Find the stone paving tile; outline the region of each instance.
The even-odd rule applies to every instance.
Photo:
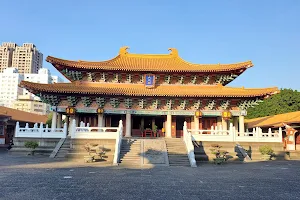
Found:
[[[219,166],[206,164],[202,165],[197,168],[183,167],[158,167],[146,169],[127,169],[119,167],[103,167],[96,165],[90,165],[78,162],[58,162],[47,158],[27,156],[17,156],[9,155],[5,152],[0,152],[0,182],[1,190],[0,199],[67,199],[142,199],[244,199],[299,199],[300,195],[299,189],[300,181],[300,162],[292,161],[284,161],[264,162],[241,164],[230,164]]]

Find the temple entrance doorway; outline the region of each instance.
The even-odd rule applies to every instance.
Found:
[[[165,117],[163,116],[150,116],[134,115],[132,118],[132,136],[135,137],[163,137],[165,128],[164,127]]]
[[[176,138],[181,138],[183,135],[183,129],[185,118],[184,116],[176,116]]]

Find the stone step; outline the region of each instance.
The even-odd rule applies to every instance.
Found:
[[[139,154],[124,154],[119,156],[122,158],[123,157],[141,157],[141,155]]]
[[[122,145],[127,146],[131,146],[138,145],[142,144],[140,142],[136,143],[124,143],[123,141]]]
[[[180,161],[174,161],[170,162],[169,160],[169,164],[183,164],[188,163],[189,165],[189,160],[182,160]]]
[[[169,164],[169,166],[178,167],[188,167],[192,166],[188,163],[181,163],[179,164]]]
[[[180,164],[183,163],[181,164],[188,163],[189,165],[189,160],[181,160],[179,161],[173,161],[169,164]]]
[[[124,163],[125,162],[131,162],[132,163],[133,162],[138,163],[142,160],[139,158],[137,159],[125,159],[127,160],[123,159],[120,159],[120,161]]]
[[[141,154],[139,153],[135,154],[131,153],[133,154],[120,154],[120,157],[131,156],[141,156]]]
[[[120,160],[129,160],[136,159],[140,159],[142,157],[137,156],[135,157],[121,157]]]

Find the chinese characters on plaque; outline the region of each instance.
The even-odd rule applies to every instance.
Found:
[[[145,74],[144,80],[145,82],[145,87],[150,88],[156,87],[155,86],[155,75],[153,74]]]

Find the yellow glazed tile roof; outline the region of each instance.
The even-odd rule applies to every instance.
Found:
[[[18,121],[26,122],[31,123],[42,123],[40,122],[46,123],[48,117],[45,115],[40,115],[14,109],[0,106],[0,116],[6,116],[11,117],[11,120]]]
[[[261,127],[282,127],[283,125],[283,123],[289,124],[294,123],[300,123],[300,111],[296,111],[298,112],[293,112],[275,115],[273,116],[262,117],[258,118],[250,119],[245,120],[248,126],[248,128]]]
[[[147,88],[142,84],[101,83],[89,83],[77,82],[67,83],[45,84],[34,83],[25,81],[20,82],[20,86],[25,88],[34,93],[44,92],[49,93],[57,93],[68,94],[72,93],[76,94],[99,95],[108,95],[141,96],[151,96],[174,97],[263,97],[274,94],[279,92],[278,88],[249,89],[239,88],[227,87],[220,85],[207,85],[203,86],[191,85],[160,85],[156,87],[151,89]]]
[[[231,64],[196,64],[188,62],[179,57],[177,50],[173,48],[170,48],[171,52],[170,54],[132,54],[127,52],[128,47],[122,47],[118,55],[114,58],[110,60],[97,62],[81,61],[73,61],[61,59],[50,56],[48,56],[46,60],[52,64],[56,69],[61,70],[66,68],[73,69],[103,70],[133,71],[163,72],[222,72],[238,70],[242,70],[241,72],[248,68],[253,66],[252,62],[250,61],[243,62]]]

